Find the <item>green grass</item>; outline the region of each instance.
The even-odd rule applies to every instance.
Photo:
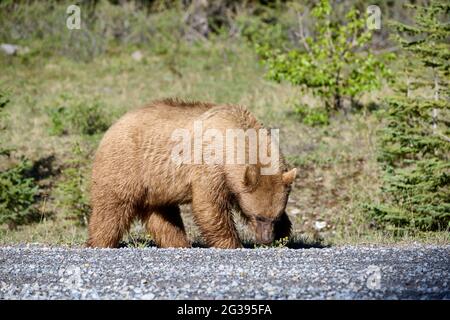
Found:
[[[0,87],[10,92],[10,102],[5,108],[9,115],[4,135],[5,147],[15,147],[13,158],[24,156],[34,163],[42,163],[42,172],[34,178],[42,190],[38,206],[41,217],[40,221],[11,230],[5,225],[0,226],[0,244],[36,242],[50,244],[81,245],[86,240],[85,205],[89,200],[88,190],[90,169],[94,152],[105,126],[98,115],[102,115],[112,122],[128,110],[142,106],[154,99],[173,97],[246,105],[265,125],[281,129],[281,146],[290,163],[298,167],[299,171],[287,209],[294,224],[295,241],[328,245],[375,243],[408,243],[416,241],[430,243],[450,243],[449,232],[403,234],[378,230],[364,210],[363,203],[383,203],[379,189],[381,181],[375,153],[375,133],[380,121],[368,112],[336,115],[329,119],[330,125],[311,126],[302,122],[293,112],[296,104],[315,102],[311,97],[301,95],[297,88],[283,83],[277,84],[264,79],[264,70],[251,47],[241,40],[218,36],[201,43],[165,43],[167,50],[150,46],[140,49],[144,57],[139,63],[131,58],[134,46],[109,46],[106,51],[88,62],[80,62],[70,56],[58,55],[30,54],[29,58],[0,56]],[[70,106],[93,105],[93,117],[89,114],[84,119],[94,119],[101,129],[86,133],[86,123],[76,123],[71,115],[55,115],[58,109],[64,106],[70,96]],[[142,239],[148,240],[142,228],[135,225],[127,241],[131,246],[142,246]],[[192,239],[199,239],[187,207],[182,209],[188,233]],[[238,229],[245,241],[252,241],[251,233],[242,225]],[[365,101],[378,101],[385,92],[378,92],[365,97]],[[319,230],[315,226],[317,222],[325,222],[325,227]],[[290,246],[284,243],[275,243],[279,247]],[[73,152],[77,145],[81,153]]]

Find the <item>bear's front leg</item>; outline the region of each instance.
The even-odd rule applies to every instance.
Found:
[[[193,192],[192,209],[195,223],[197,224],[208,246],[225,249],[243,248],[238,235],[228,201],[225,196],[217,194],[212,194],[215,188],[199,188],[193,187]]]
[[[283,212],[283,213],[276,222],[274,226],[274,239],[277,240],[291,236],[292,228],[292,224],[286,212]]]

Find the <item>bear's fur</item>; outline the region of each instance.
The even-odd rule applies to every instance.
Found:
[[[180,214],[179,204],[191,203],[194,221],[198,226],[207,245],[222,248],[240,248],[241,244],[233,220],[232,210],[236,209],[252,227],[261,242],[270,242],[274,239],[289,236],[291,231],[291,224],[284,210],[292,182],[295,177],[295,168],[288,173],[282,157],[279,171],[272,175],[261,175],[261,165],[237,165],[176,164],[171,159],[171,152],[176,142],[170,137],[176,128],[192,129],[194,120],[202,119],[204,128],[214,128],[222,131],[228,128],[264,128],[244,107],[167,99],[154,102],[146,107],[129,112],[116,122],[105,134],[98,148],[93,165],[91,192],[92,214],[90,218],[88,246],[97,247],[117,247],[122,237],[129,229],[131,223],[136,217],[142,221],[159,247],[190,247]]]

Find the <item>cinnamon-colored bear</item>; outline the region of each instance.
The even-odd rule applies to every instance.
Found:
[[[219,248],[242,248],[233,219],[232,210],[237,211],[253,229],[258,243],[270,243],[275,239],[290,236],[291,224],[285,210],[291,184],[295,177],[295,169],[287,171],[283,158],[279,154],[279,165],[272,174],[262,174],[267,165],[258,159],[255,163],[224,160],[212,163],[207,161],[204,153],[196,154],[195,125],[201,123],[203,131],[213,129],[225,137],[228,129],[252,129],[259,133],[264,128],[251,113],[241,106],[223,105],[169,99],[155,102],[146,107],[129,112],[116,122],[105,134],[97,150],[93,166],[91,192],[92,214],[90,218],[88,246],[97,247],[116,247],[134,219],[140,219],[159,247],[190,247],[180,214],[179,204],[191,203],[194,221],[198,226],[207,245]],[[185,151],[180,151],[180,141],[174,138],[174,132],[191,133]],[[227,140],[223,146],[219,144],[217,149],[209,154],[213,156],[226,155],[230,147]],[[256,153],[264,146],[273,151],[270,147],[271,140],[262,145],[259,137]],[[208,137],[203,137],[200,146],[205,147]],[[251,151],[248,140],[245,146],[246,152]],[[189,160],[189,155],[194,159],[189,163],[180,159]],[[238,142],[233,149],[237,155]],[[174,155],[181,157],[175,162]]]

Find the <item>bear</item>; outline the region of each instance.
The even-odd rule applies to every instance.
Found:
[[[89,218],[87,247],[116,247],[135,219],[140,219],[158,247],[165,248],[171,247],[182,248],[190,246],[180,213],[180,204],[191,204],[193,218],[207,246],[226,249],[242,248],[232,213],[237,211],[254,232],[257,243],[268,244],[279,238],[290,237],[292,226],[285,210],[292,183],[296,175],[296,168],[289,170],[280,152],[271,150],[270,146],[278,146],[269,138],[273,135],[243,106],[171,99],[153,101],[147,106],[127,112],[106,131],[95,153],[92,169],[91,190],[91,202],[92,212]],[[214,145],[210,139],[209,150],[214,161],[205,162],[207,152],[199,153],[193,164],[191,156],[195,157],[197,150],[194,145],[205,147],[207,143],[195,137],[195,126],[198,122],[206,129],[213,129],[217,135],[234,130],[254,130],[259,138],[256,148],[250,149],[249,137],[245,137],[244,148],[246,152],[268,149],[267,155],[276,155],[278,165],[270,168],[271,163],[259,161],[236,160],[238,144],[227,143]],[[219,156],[231,150],[234,158],[229,161],[220,161]],[[185,137],[184,144],[180,143],[180,133],[192,135]]]

